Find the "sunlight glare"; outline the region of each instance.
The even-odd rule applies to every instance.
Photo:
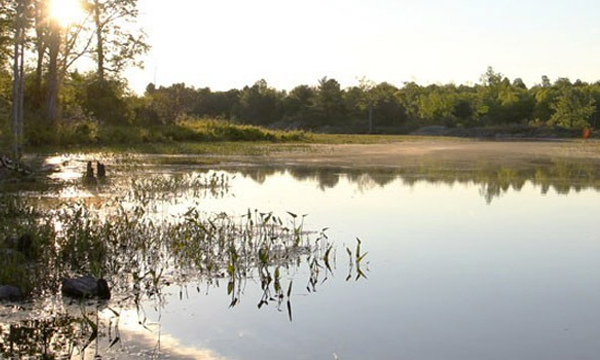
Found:
[[[82,8],[80,0],[51,0],[49,6],[49,12],[51,17],[58,22],[61,26],[66,27],[79,21],[84,17],[84,12]]]

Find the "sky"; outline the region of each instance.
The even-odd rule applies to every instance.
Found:
[[[358,79],[364,77],[376,82],[385,81],[398,86],[411,81],[424,85],[435,83],[475,84],[489,65],[511,79],[520,77],[530,86],[540,82],[543,74],[554,80],[562,76],[592,82],[600,80],[600,24],[597,19],[600,9],[600,0],[507,0],[494,2],[478,0],[310,0],[296,1],[274,0],[222,0],[216,1],[194,0],[139,0],[141,24],[147,33],[152,49],[144,58],[144,70],[130,70],[126,75],[132,88],[141,94],[149,82],[167,86],[176,83],[219,90],[227,90],[253,84],[263,78],[274,88],[289,90],[300,84],[316,85],[322,77],[335,78],[344,88],[358,84]]]

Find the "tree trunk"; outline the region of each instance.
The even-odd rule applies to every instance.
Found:
[[[18,136],[17,131],[20,107],[19,106],[20,82],[19,75],[20,73],[19,68],[20,44],[19,46],[20,38],[20,29],[19,20],[17,20],[17,25],[15,29],[13,64],[13,87],[12,96],[11,119],[11,130],[13,137],[13,156],[16,160],[19,156],[18,149]]]
[[[13,56],[13,88],[11,114],[11,128],[13,139],[13,157],[15,161],[19,161],[22,155],[22,133],[23,111],[24,85],[24,40],[25,26],[24,19],[26,7],[25,0],[20,0],[17,4],[17,12],[15,20],[14,55]]]
[[[45,17],[46,12],[43,4],[39,0],[35,2],[35,31],[36,33],[35,46],[37,58],[36,69],[34,81],[34,101],[36,106],[40,106],[43,102],[43,64],[46,47],[46,43],[44,27]]]
[[[94,0],[94,21],[96,29],[96,33],[97,49],[96,48],[97,56],[97,74],[100,81],[104,82],[105,77],[104,54],[104,40],[102,32],[103,28],[101,21],[101,10],[100,5],[98,0]]]
[[[48,43],[49,55],[48,74],[46,96],[45,118],[48,122],[53,123],[58,119],[58,100],[59,90],[58,67],[58,58],[60,47],[60,30],[57,24],[53,24],[52,28],[49,35],[49,41]]]
[[[24,68],[25,50],[25,31],[26,30],[22,29],[22,37],[20,59],[20,66],[19,73],[20,71],[19,108],[19,115],[17,127],[18,145],[18,153],[19,157],[17,159],[19,160],[23,153],[24,131],[24,98],[25,86],[24,82],[25,78]]]

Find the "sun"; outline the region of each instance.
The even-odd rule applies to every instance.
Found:
[[[61,26],[66,27],[72,24],[79,22],[84,16],[84,12],[81,6],[80,0],[51,0],[49,4],[49,11],[50,17],[58,22]]]

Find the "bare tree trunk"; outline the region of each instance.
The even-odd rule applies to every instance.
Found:
[[[96,48],[97,56],[97,74],[100,81],[104,82],[105,77],[104,52],[104,38],[102,32],[103,28],[100,17],[101,11],[100,5],[98,0],[94,0],[93,7],[94,5],[94,21],[96,29],[96,33],[97,49]]]
[[[20,75],[19,67],[20,45],[19,47],[20,35],[20,27],[17,19],[17,25],[15,29],[14,47],[13,66],[13,87],[12,96],[11,121],[11,130],[13,137],[13,156],[15,159],[19,156],[18,149],[18,144],[17,127],[19,116],[19,93],[20,84],[19,73]]]
[[[34,100],[36,106],[40,106],[43,102],[43,64],[46,47],[45,30],[46,12],[44,3],[39,0],[34,2],[35,6],[34,8],[35,12],[35,31],[36,33],[35,46],[37,58],[36,69],[34,83]]]
[[[24,19],[26,7],[25,0],[20,0],[17,5],[17,12],[15,20],[14,55],[13,56],[13,88],[11,114],[11,129],[13,137],[13,158],[18,162],[22,155],[22,126],[23,118],[24,72],[24,40],[25,24]]]
[[[18,151],[19,157],[16,159],[19,160],[23,153],[24,131],[24,95],[25,89],[24,78],[25,80],[24,67],[25,50],[24,35],[25,31],[22,28],[22,37],[20,59],[20,74],[19,115],[17,127],[18,147]]]
[[[48,74],[46,95],[45,118],[48,122],[53,123],[58,119],[58,95],[59,89],[58,66],[58,58],[60,47],[60,28],[55,24],[52,28],[49,37],[48,47],[49,51],[49,55]]]

